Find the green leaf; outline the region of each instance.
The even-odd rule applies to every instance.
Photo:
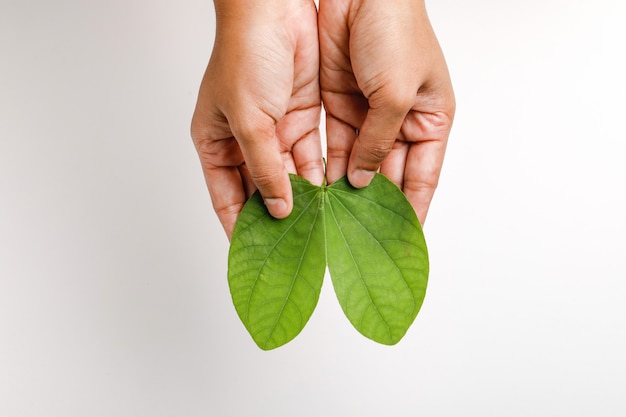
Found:
[[[326,239],[329,269],[334,288],[342,309],[355,328],[365,336],[383,344],[395,344],[402,338],[414,320],[422,304],[425,294],[428,276],[428,256],[423,234],[418,220],[412,207],[400,190],[382,175],[377,175],[369,186],[358,190],[351,187],[345,178],[331,185],[326,194]]]
[[[368,338],[384,344],[395,344],[402,338],[416,317],[424,299],[428,276],[428,255],[421,227],[413,209],[400,189],[379,173],[368,187],[361,189],[352,188],[345,177],[329,186],[318,187],[299,177],[291,176],[295,207],[287,219],[277,220],[269,215],[259,194],[255,193],[242,210],[233,234],[229,256],[229,285],[237,313],[258,346],[264,349],[272,349],[287,343],[299,334],[310,317],[317,303],[324,275],[327,256],[332,282],[342,309],[355,328]]]
[[[325,249],[320,201],[321,189],[302,179],[291,177],[294,196],[294,209],[286,219],[276,220],[269,215],[258,192],[247,202],[238,219],[233,234],[229,253],[228,272],[230,290],[237,313],[258,346],[266,350],[283,345],[299,334],[313,312],[318,300],[325,270]]]

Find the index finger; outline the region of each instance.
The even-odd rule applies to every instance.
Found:
[[[348,164],[348,177],[351,184],[358,189],[368,185],[380,167],[383,161],[389,154],[398,135],[404,120],[412,105],[411,96],[404,93],[392,95],[392,99],[383,100],[384,105],[375,107],[371,106],[368,111],[354,144]],[[402,95],[409,97],[409,100],[404,99]]]

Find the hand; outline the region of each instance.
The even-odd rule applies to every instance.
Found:
[[[320,0],[319,23],[321,58],[320,77],[323,101],[327,115],[326,123],[328,146],[327,179],[331,183],[347,173],[350,183],[357,188],[367,186],[378,169],[403,190],[423,224],[438,181],[455,109],[454,95],[443,55],[433,32],[422,0]]]
[[[191,133],[200,158],[204,174],[216,213],[230,239],[237,218],[246,200],[258,188],[270,213],[277,218],[286,217],[291,211],[293,204],[288,172],[296,173],[319,185],[323,180],[322,154],[319,131],[321,104],[319,85],[319,55],[316,8],[312,1],[270,0],[255,4],[244,0],[215,0],[217,31],[213,52],[200,88],[198,99],[192,122]]]

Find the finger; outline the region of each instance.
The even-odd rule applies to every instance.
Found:
[[[320,185],[323,183],[324,173],[321,144],[319,128],[316,128],[308,133],[294,144],[292,152],[297,172],[301,176],[305,178],[315,185]]]
[[[257,192],[257,188],[253,181],[247,166],[245,162],[238,166],[238,168],[242,181],[246,197],[248,200],[256,190]]]
[[[192,126],[192,134],[214,209],[229,239],[231,238],[236,220],[247,198],[245,183],[242,178],[237,167],[243,163],[243,157],[237,143],[228,129],[220,126],[224,124],[219,117],[200,117],[198,110],[194,115]],[[225,138],[221,139],[214,139],[218,135]]]
[[[314,105],[306,108],[290,110],[279,122],[276,130],[286,167],[289,173],[296,173],[317,185],[322,185],[324,175],[321,144],[319,128],[321,107],[319,100],[319,91],[315,90],[310,100]]]
[[[425,221],[431,201],[438,183],[445,153],[446,142],[439,140],[430,140],[416,143],[412,145],[408,153],[404,179],[404,183],[403,190],[407,198],[414,208],[418,218],[423,225]]]
[[[236,167],[214,167],[203,164],[203,170],[205,178],[209,191],[214,209],[230,241],[237,219],[247,199],[240,174]]]
[[[384,160],[390,152],[404,120],[412,104],[404,100],[397,100],[393,101],[380,106],[370,108],[364,121],[351,153],[347,170],[350,183],[358,189],[368,185]]]
[[[404,184],[404,174],[406,165],[406,161],[410,145],[406,142],[400,141],[395,141],[390,152],[381,164],[380,172],[395,184],[398,188],[402,189]]]
[[[260,192],[270,214],[276,218],[286,218],[292,210],[292,192],[288,174],[281,156],[274,121],[267,116],[260,116],[254,117],[251,112],[242,125],[232,125],[233,132],[238,141],[252,180]]]
[[[366,99],[362,95],[352,94],[340,94],[329,92],[321,92],[326,110],[326,122],[327,154],[328,158],[327,165],[327,181],[331,183],[346,175],[349,158],[357,135],[357,129],[363,124],[368,110],[368,104]]]
[[[327,142],[327,154],[326,177],[329,184],[334,182],[346,175],[349,158],[353,145],[356,139],[356,131],[354,127],[336,118],[327,113],[326,120]]]
[[[361,93],[352,70],[349,51],[350,33],[347,22],[350,2],[340,1],[322,1],[319,6],[318,20],[320,52],[320,82],[322,99],[326,113],[326,130],[327,150],[326,179],[329,184],[334,182],[346,175],[349,156],[356,137],[356,131],[363,121],[368,108],[367,102]]]

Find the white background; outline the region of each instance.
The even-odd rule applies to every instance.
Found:
[[[380,346],[360,336],[343,316],[327,279],[317,310],[300,337],[271,353],[260,351],[247,334],[232,305],[226,282],[227,240],[214,214],[188,131],[198,86],[213,43],[214,21],[211,1],[56,1],[0,0],[0,417],[217,416],[626,416],[626,163],[624,120],[626,112],[626,7],[623,0],[429,1],[429,13],[449,63],[458,101],[457,115],[439,188],[425,229],[431,256],[430,288],[422,311],[404,339],[395,347]]]

